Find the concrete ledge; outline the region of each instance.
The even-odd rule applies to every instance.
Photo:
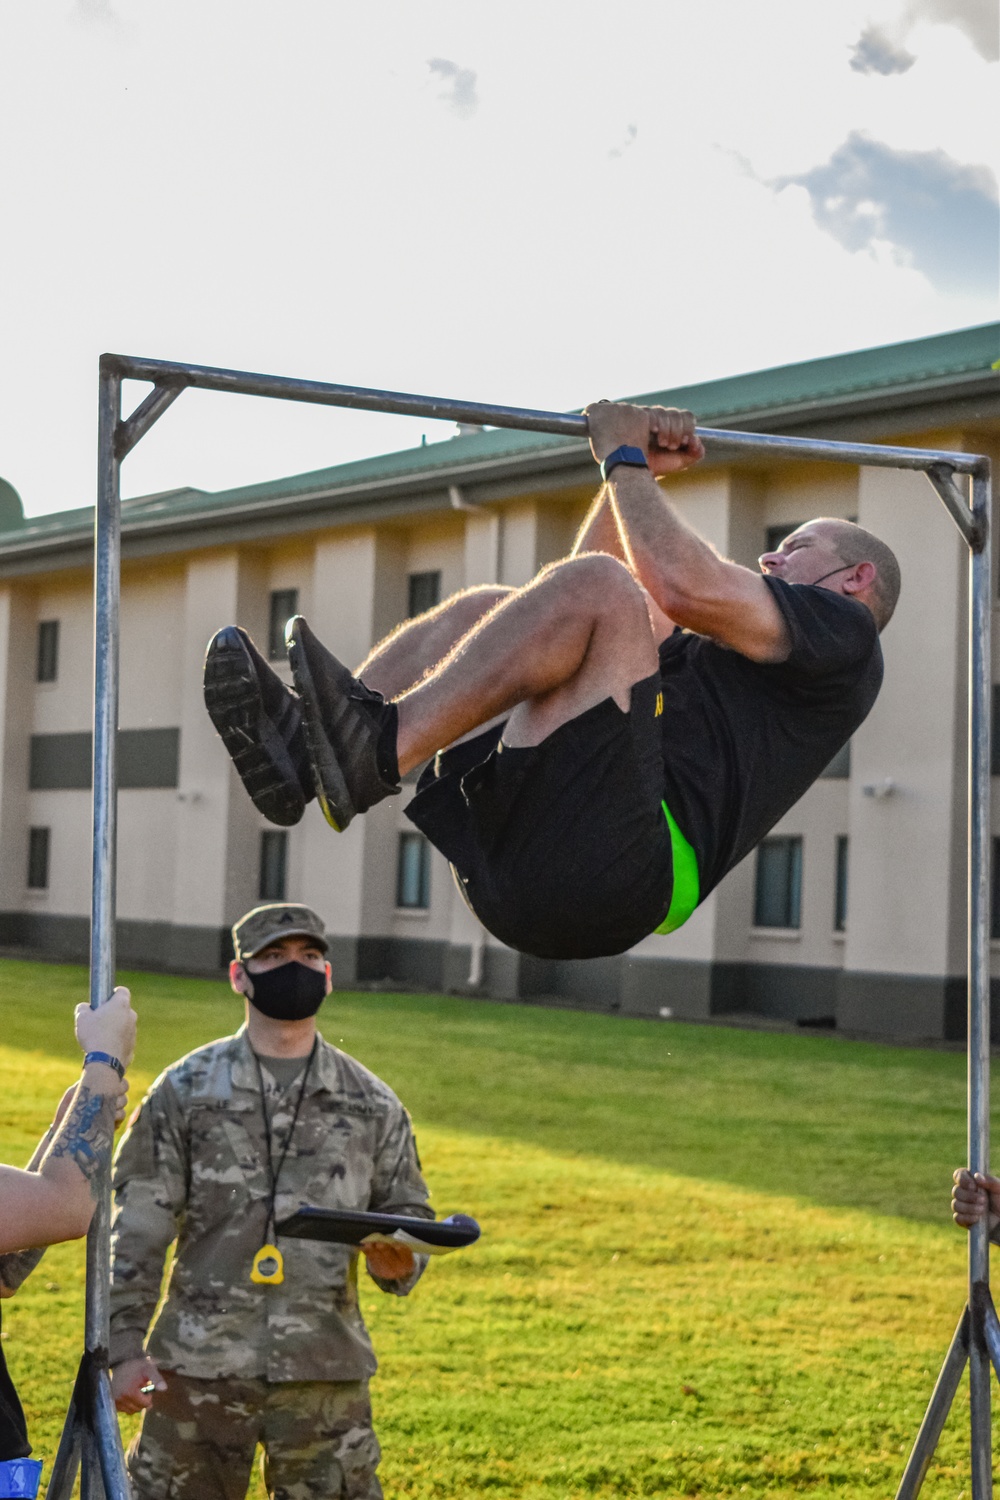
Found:
[[[223,970],[233,955],[229,928],[186,925],[121,919],[115,924],[118,966],[197,974]],[[0,946],[19,948],[69,962],[89,963],[90,923],[89,917],[23,912],[0,912]]]
[[[964,976],[942,977],[856,972],[847,971],[838,976],[836,1017],[838,1029],[876,1038],[910,1041],[935,1040],[964,1040],[966,1035],[967,983]],[[995,1028],[998,1006],[998,984],[994,980],[991,984],[991,1009]]]

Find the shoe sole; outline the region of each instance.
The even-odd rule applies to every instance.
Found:
[[[324,729],[314,682],[293,618],[286,628],[286,649],[301,707],[308,754],[317,800],[328,824],[337,832],[344,832],[357,813],[332,745]]]
[[[293,765],[278,731],[263,708],[259,681],[250,658],[235,628],[222,631],[211,642],[205,661],[204,695],[207,711],[253,803],[269,822],[279,826],[292,826],[301,820],[306,806]]]

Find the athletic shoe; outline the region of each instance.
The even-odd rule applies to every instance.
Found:
[[[286,647],[303,713],[306,744],[317,798],[328,822],[336,831],[343,831],[357,813],[363,813],[385,797],[400,793],[395,751],[397,708],[352,675],[317,639],[302,616],[294,616],[286,625]]]
[[[299,701],[258,652],[246,631],[231,625],[219,631],[210,642],[205,657],[204,695],[207,711],[256,807],[272,823],[284,827],[298,823],[313,795]]]

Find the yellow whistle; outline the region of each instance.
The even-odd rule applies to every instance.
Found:
[[[260,1284],[281,1284],[284,1279],[283,1258],[281,1252],[274,1244],[264,1244],[254,1256],[250,1278],[252,1282]]]

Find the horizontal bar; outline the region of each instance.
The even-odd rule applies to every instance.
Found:
[[[975,474],[987,473],[989,460],[983,455],[937,450],[844,442],[699,427],[697,431],[707,446],[768,455],[781,458],[813,459],[856,464],[865,467],[879,467],[923,471],[943,466],[960,473]]]
[[[110,354],[101,358],[101,369],[127,379],[166,384],[181,383],[198,388],[465,423],[540,432],[585,439],[588,433],[586,418],[579,413],[555,413],[408,394]],[[811,458],[873,466],[922,470],[942,463],[962,473],[983,473],[987,460],[982,456],[955,452],[846,443],[708,428],[696,429],[708,448],[792,458]]]

